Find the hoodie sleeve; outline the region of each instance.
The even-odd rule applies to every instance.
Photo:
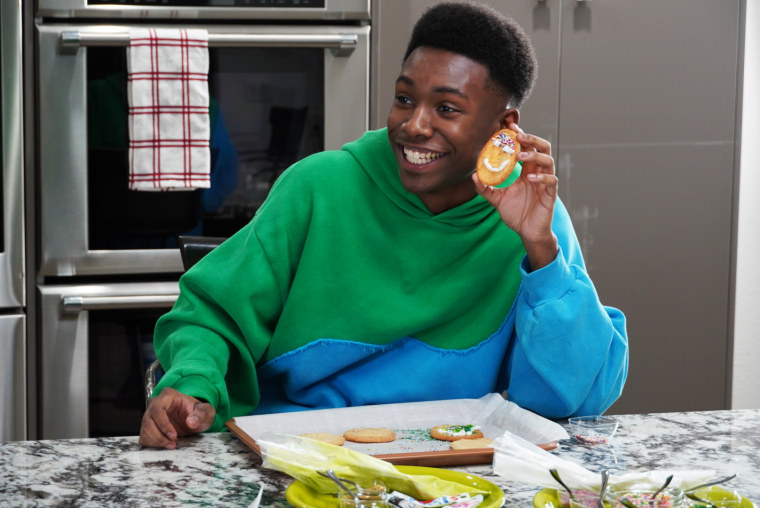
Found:
[[[620,310],[602,305],[593,284],[586,271],[579,244],[567,212],[562,203],[557,201],[554,214],[553,229],[558,238],[560,248],[555,262],[531,273],[525,258],[521,266],[523,282],[516,304],[516,319],[514,344],[507,362],[507,388],[509,399],[521,406],[550,418],[562,418],[575,415],[603,413],[621,394],[628,370],[628,345],[625,317]]]
[[[255,365],[262,356],[271,339],[273,324],[281,309],[282,297],[276,275],[263,252],[254,228],[250,224],[206,256],[180,278],[180,295],[173,309],[159,319],[154,335],[156,353],[166,371],[156,387],[155,394],[165,387],[172,387],[183,393],[206,400],[216,408],[216,418],[210,430],[221,430],[230,417],[251,413],[260,400]]]

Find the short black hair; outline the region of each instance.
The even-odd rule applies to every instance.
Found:
[[[415,24],[404,57],[404,62],[417,47],[430,46],[460,54],[482,64],[488,69],[491,80],[501,87],[510,97],[509,106],[519,107],[529,95],[535,81],[537,70],[537,63],[534,50],[529,38],[520,26],[510,18],[488,6],[471,2],[460,1],[441,3],[433,6],[426,11]]]

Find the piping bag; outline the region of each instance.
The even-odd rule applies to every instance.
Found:
[[[578,464],[542,449],[516,435],[506,432],[493,442],[494,449],[493,468],[494,472],[506,479],[521,483],[555,489],[560,487],[548,470],[556,469],[565,483],[573,489],[586,489],[599,491],[602,476],[597,472],[593,472]],[[669,475],[674,475],[672,486],[684,489],[697,485],[713,477],[715,470],[680,470],[658,469],[639,472],[632,471],[620,474],[610,474],[609,485],[622,485],[633,488],[656,485],[660,486]]]
[[[459,482],[442,479],[432,475],[410,475],[401,472],[388,462],[354,450],[299,436],[265,431],[256,441],[260,448],[264,467],[280,471],[302,482],[315,491],[322,493],[338,493],[338,488],[332,480],[323,477],[316,472],[332,469],[338,477],[349,479],[361,485],[379,481],[385,485],[389,492],[394,491],[402,492],[419,500],[427,500],[446,495],[452,496],[464,493],[488,495],[487,492]]]

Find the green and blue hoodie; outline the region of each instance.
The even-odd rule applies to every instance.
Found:
[[[561,202],[556,203],[553,226],[561,248],[554,263],[531,273],[520,238],[503,223],[495,209],[480,196],[440,214],[431,214],[418,197],[402,188],[386,129],[369,132],[339,150],[310,155],[284,172],[251,222],[189,270],[180,279],[180,295],[173,309],[159,319],[155,333],[155,351],[166,371],[156,390],[169,387],[210,402],[218,411],[212,430],[220,430],[227,419],[242,415],[453,398],[477,398],[492,392],[507,392],[510,401],[550,418],[601,413],[620,396],[629,366],[625,318],[619,310],[602,306],[587,273],[569,216]]]

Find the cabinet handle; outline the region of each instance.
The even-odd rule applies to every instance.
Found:
[[[358,44],[358,36],[353,34],[214,34],[208,33],[208,47],[266,47],[329,48],[334,50],[336,56],[349,56]],[[129,46],[130,37],[128,32],[63,31],[60,36],[59,42],[62,53],[74,53],[79,47],[94,46]]]
[[[65,313],[75,313],[87,310],[103,310],[122,309],[145,308],[169,308],[173,306],[179,294],[166,294],[164,295],[141,295],[119,296],[66,296],[62,298],[62,308]]]

